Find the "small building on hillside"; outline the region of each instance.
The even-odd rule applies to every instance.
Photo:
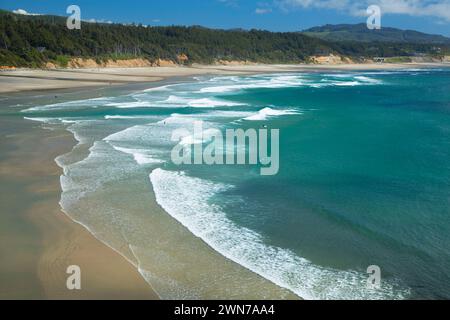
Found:
[[[379,63],[384,63],[386,62],[386,58],[384,57],[375,57],[373,58],[374,62]]]

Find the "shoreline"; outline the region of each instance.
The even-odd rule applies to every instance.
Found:
[[[153,288],[153,282],[146,280],[143,273],[154,272],[158,274],[161,270],[146,263],[141,268],[122,252],[99,238],[82,224],[61,209],[59,204],[61,193],[60,177],[61,169],[54,160],[58,157],[70,151],[76,144],[73,135],[65,130],[56,132],[43,129],[41,124],[25,120],[18,111],[24,108],[23,102],[29,101],[30,97],[38,99],[32,103],[44,104],[54,101],[54,92],[36,96],[34,92],[27,91],[14,94],[11,99],[6,99],[6,105],[17,106],[6,110],[5,101],[0,100],[1,115],[0,122],[11,124],[11,119],[2,116],[6,115],[13,109],[18,113],[12,120],[22,127],[13,134],[6,132],[5,136],[12,138],[18,150],[29,154],[23,158],[32,162],[25,167],[32,171],[39,167],[51,168],[51,172],[46,171],[39,176],[53,181],[52,196],[46,203],[38,203],[24,212],[26,224],[38,230],[32,238],[33,243],[39,243],[39,249],[30,265],[29,273],[33,275],[35,292],[30,297],[19,292],[14,294],[0,291],[0,297],[23,299],[55,299],[62,300],[79,299],[94,300],[99,299],[114,300],[118,299],[157,300],[162,298]],[[295,294],[270,282],[270,281],[221,255],[195,236],[180,223],[161,208],[157,203],[152,188],[147,201],[151,212],[164,217],[155,221],[162,226],[156,226],[156,230],[169,227],[177,237],[175,242],[182,243],[191,249],[195,247],[200,257],[192,257],[192,267],[222,269],[225,274],[241,274],[247,279],[253,279],[249,297],[260,299],[255,286],[260,286],[276,296],[291,300],[300,299]],[[72,259],[83,259],[82,270],[88,270],[88,281],[98,290],[73,292],[68,291],[65,287],[66,276],[65,269],[60,267],[62,262]],[[151,83],[123,85],[110,88],[86,88],[82,90],[83,98],[94,98],[99,94],[107,94],[110,90],[117,95],[157,86],[166,85],[165,81]],[[0,173],[0,179],[5,180],[2,173],[21,174],[21,167],[16,168],[18,159],[10,156],[8,166],[4,165],[7,161],[0,161],[3,169]],[[69,101],[80,98],[80,88],[59,89],[60,101]],[[16,135],[33,139],[33,143],[23,143]],[[61,141],[46,144],[42,147],[43,142],[50,137]],[[22,202],[34,197],[18,193]],[[173,78],[168,83],[176,81],[186,81],[189,77]],[[241,299],[248,296],[235,291],[236,298]],[[25,185],[34,185],[27,175]],[[201,282],[201,274],[195,274],[196,282]],[[11,285],[19,291],[22,287],[15,283]],[[166,247],[172,256],[174,248]],[[44,192],[37,188],[36,195]],[[12,257],[13,262],[22,263]],[[168,238],[174,235],[173,234],[163,236]],[[174,264],[178,263],[174,255]],[[45,162],[41,155],[45,155]],[[220,299],[221,295],[215,298]]]
[[[268,292],[281,292],[281,295],[287,299],[299,299],[299,297],[285,289],[277,286],[261,276],[230,260],[214,250],[201,240],[194,236],[183,226],[175,219],[162,209],[155,200],[154,205],[159,208],[153,210],[164,213],[165,216],[163,224],[169,222],[177,231],[181,238],[189,237],[189,246],[196,245],[201,245],[200,253],[203,257],[206,252],[207,256],[208,264],[219,265],[231,273],[242,273],[249,278],[255,279],[255,286],[260,285],[268,288]],[[53,200],[52,205],[57,207],[57,213],[65,215],[58,218],[59,222],[53,222],[54,216],[47,219],[46,224],[62,224],[61,228],[83,229],[79,232],[83,233],[104,250],[109,252],[109,255],[115,256],[130,268],[131,268],[134,275],[130,275],[128,270],[124,273],[132,278],[138,275],[140,285],[144,284],[147,290],[143,293],[141,289],[135,294],[138,298],[131,296],[131,299],[151,299],[149,300],[161,299],[153,288],[152,284],[146,280],[139,267],[125,255],[100,239],[87,228],[60,208],[58,199]],[[172,84],[179,81],[184,82],[191,77],[174,77],[170,79],[149,83],[141,83],[125,84],[120,86],[96,88],[70,88],[58,90],[60,97],[59,102],[80,99],[80,90],[82,89],[83,98],[95,98],[98,93],[105,94],[110,90],[117,95],[124,93],[128,93],[150,87],[158,87],[166,84]],[[64,131],[64,134],[70,137],[68,143],[69,149],[65,148],[54,153],[49,159],[54,167],[58,168],[57,177],[61,175],[61,169],[54,161],[57,156],[68,153],[76,143],[71,133]],[[11,101],[17,102],[24,101],[28,101],[30,97],[35,96],[36,92],[32,91],[16,92],[6,100],[10,100],[9,105],[14,105]],[[96,295],[72,297],[68,297],[55,294],[39,295],[39,300],[43,297],[47,298],[66,299],[105,299],[103,295]],[[33,127],[36,131],[36,138],[55,134],[43,129],[40,124],[30,121],[26,126]],[[46,225],[42,221],[34,220],[30,221],[35,227],[43,228],[42,234],[49,233],[51,238],[55,228],[49,227],[50,230],[45,230]],[[54,100],[54,92],[47,92],[46,94],[36,96],[40,103],[47,103]],[[41,255],[43,256],[50,251],[56,251],[47,246],[55,241],[47,241],[45,252]],[[61,232],[59,237],[52,236],[59,241],[64,241],[64,237]],[[115,262],[108,262],[112,270],[116,264]],[[60,196],[60,183],[57,184],[58,190],[57,195]],[[153,188],[149,199],[153,202]],[[19,115],[21,123],[27,122]],[[121,285],[120,280],[118,284],[113,281],[112,285]],[[130,299],[129,295],[124,292],[125,298]],[[110,299],[123,298],[113,296]],[[95,266],[98,268],[102,267],[102,264]],[[21,109],[23,109],[23,105],[19,103]],[[0,100],[0,105],[5,103]],[[95,246],[92,242],[89,246]],[[57,291],[61,294],[61,288]],[[185,243],[187,240],[180,240]],[[44,261],[49,259],[43,258]],[[33,104],[37,103],[33,100]],[[255,299],[259,296],[255,295]]]
[[[0,95],[9,96],[17,93],[32,92],[56,92],[64,90],[111,88],[123,85],[154,83],[170,80],[176,78],[183,78],[196,76],[221,75],[244,75],[285,72],[362,71],[374,70],[372,71],[418,68],[429,68],[450,67],[450,64],[442,63],[415,63],[393,64],[363,64],[291,65],[231,65],[227,66],[205,65],[194,65],[190,67],[177,66],[173,67],[151,67],[129,68],[61,69],[21,69],[0,71]]]
[[[2,131],[7,140],[1,145],[2,151],[0,177],[2,181],[2,214],[1,214],[4,261],[0,267],[2,272],[1,287],[10,289],[0,291],[0,297],[4,299],[49,300],[93,299],[110,300],[123,299],[146,300],[158,300],[158,296],[134,266],[121,255],[97,239],[86,229],[74,221],[62,211],[59,205],[61,190],[59,178],[62,170],[54,161],[55,157],[69,151],[75,143],[72,135],[64,130],[48,131],[33,123],[17,118],[1,117]],[[82,290],[69,291],[66,287],[67,268],[70,264],[80,266],[82,275],[81,280]]]
[[[81,238],[80,242],[86,247],[89,252],[96,251],[105,251],[104,255],[115,262],[110,264],[112,268],[109,272],[114,272],[115,266],[122,264],[118,262],[118,259],[123,260],[122,266],[118,268],[123,273],[132,278],[138,277],[139,279],[132,280],[134,286],[140,287],[143,283],[148,286],[150,292],[151,285],[146,281],[144,279],[134,264],[123,255],[96,237],[83,226],[66,214],[62,217],[57,217],[56,221],[53,220],[57,213],[62,214],[61,209],[56,200],[57,210],[51,213],[47,213],[47,220],[40,219],[43,211],[47,210],[48,206],[55,205],[53,197],[52,203],[49,202],[41,208],[38,206],[34,207],[36,214],[31,214],[30,220],[32,224],[40,230],[41,236],[45,239],[44,246],[47,246],[46,252],[41,255],[39,265],[40,271],[39,282],[44,283],[43,288],[47,285],[47,289],[44,289],[45,297],[61,299],[61,288],[55,289],[49,289],[48,284],[57,281],[54,279],[45,279],[45,276],[42,276],[42,270],[46,270],[47,266],[52,263],[52,258],[48,258],[47,256],[53,257],[58,254],[65,251],[62,247],[72,246],[72,244],[60,244],[59,248],[57,247],[51,248],[50,245],[55,242],[63,242],[66,237],[61,230],[55,230],[61,228],[66,230],[69,230]],[[162,80],[147,82],[149,81],[142,82],[138,81],[136,82],[119,84],[114,86],[86,87],[81,87],[77,86],[65,88],[54,89],[50,92],[44,93],[44,97],[39,97],[43,99],[54,100],[54,92],[58,92],[63,95],[60,97],[66,101],[73,100],[75,96],[79,99],[80,91],[82,89],[82,93],[88,97],[94,97],[98,93],[106,92],[109,90],[113,90],[117,93],[118,89],[127,92],[141,89],[142,88],[149,88],[149,86],[157,86],[164,85],[166,81],[169,83],[173,83],[179,76],[180,82],[190,77],[195,76],[195,75],[176,76],[168,77]],[[367,70],[366,68],[362,69],[335,69],[336,65],[329,68],[317,69],[301,69],[305,72],[320,72],[326,70],[330,71],[335,70],[339,71],[346,70]],[[61,155],[71,150],[61,148],[53,155],[48,154],[52,161],[52,165],[49,167],[55,167],[59,170],[57,177],[61,174],[60,169],[54,162],[55,157],[51,158],[54,155]],[[27,90],[13,93],[11,97],[14,97],[18,99],[23,99],[32,94],[37,92]],[[45,133],[39,134],[36,130],[36,140],[43,139],[48,134],[38,126],[34,126],[32,122],[28,127],[39,127],[34,129]],[[73,139],[69,133],[65,133],[66,137],[62,139],[71,147],[75,144]],[[123,285],[119,280],[117,284],[115,281],[109,282],[112,278],[114,281],[114,276],[105,282],[105,286],[118,286]],[[86,296],[80,297],[83,299],[94,299],[99,298],[98,293],[90,293]],[[247,74],[251,73],[250,70],[245,71],[239,70],[241,71],[231,71],[227,69],[227,72],[240,72],[237,74]],[[147,299],[158,299],[157,294],[154,292],[149,294],[150,298]],[[97,269],[109,264],[109,263],[101,262],[103,263],[97,263]],[[89,260],[86,268],[92,268],[92,261],[87,258],[85,260]],[[145,299],[145,298],[141,291],[136,299]],[[68,295],[67,297],[63,296],[62,299],[81,298]],[[60,193],[59,180],[57,185],[58,197]],[[298,72],[298,70],[282,70],[285,72]],[[259,71],[259,73],[271,73],[267,70]],[[112,300],[120,297],[109,296]],[[278,69],[271,72],[281,72],[283,71]],[[58,277],[60,282],[62,276],[67,276],[63,274]],[[46,175],[51,178],[52,176],[47,171]],[[84,254],[90,256],[92,253],[85,252]],[[38,194],[42,192],[42,190],[35,190]],[[49,144],[48,147],[53,149],[53,145]],[[449,67],[450,65],[443,65],[440,67]],[[126,297],[126,289],[122,291]],[[424,68],[431,67],[428,63]],[[417,64],[414,67],[410,66],[410,68],[417,68]],[[94,277],[94,281],[101,281],[99,280]],[[372,69],[375,70],[387,70],[385,69]],[[211,75],[208,73],[204,73],[203,75]],[[60,235],[53,234],[56,231]],[[65,148],[68,145],[63,143]],[[398,69],[396,67],[389,69]],[[106,253],[106,251],[111,251],[110,253]],[[98,243],[95,246],[94,242]],[[103,247],[108,247],[107,250]],[[47,233],[49,236],[45,237]],[[129,267],[127,268],[124,264],[125,264]],[[34,162],[35,160],[30,157]],[[78,235],[84,233],[84,235]],[[30,167],[33,168],[32,164]]]

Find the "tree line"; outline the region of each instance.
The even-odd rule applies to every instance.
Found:
[[[22,67],[41,67],[48,61],[64,67],[72,57],[92,58],[99,62],[109,59],[126,59],[136,57],[147,59],[152,62],[161,59],[188,64],[197,63],[209,64],[221,60],[230,61],[234,60],[264,63],[299,63],[310,62],[310,56],[332,54],[347,56],[357,60],[377,56],[389,57],[398,56],[407,56],[417,52],[427,54],[432,52],[430,46],[425,44],[385,43],[336,42],[328,41],[307,36],[299,32],[288,32],[284,33],[259,30],[222,30],[210,29],[198,26],[187,27],[183,26],[151,27],[140,25],[133,25],[94,23],[83,22],[81,30],[70,30],[66,28],[66,18],[54,16],[31,16],[19,15],[4,10],[0,12],[0,65]],[[180,55],[186,56],[188,59],[179,60]]]

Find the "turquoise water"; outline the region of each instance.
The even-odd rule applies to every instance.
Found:
[[[450,298],[450,69],[378,72],[283,74],[231,77],[201,77],[185,83],[164,86],[125,95],[31,107],[23,111],[23,117],[41,122],[47,128],[62,126],[73,132],[79,143],[75,151],[56,160],[65,171],[61,181],[63,189],[61,205],[69,213],[83,200],[101,188],[112,188],[116,180],[125,181],[131,172],[148,177],[147,183],[153,187],[158,204],[169,214],[220,254],[303,298],[312,299],[379,299]],[[260,176],[258,166],[194,165],[175,166],[169,154],[176,143],[170,140],[172,132],[182,127],[191,130],[195,120],[204,120],[204,128],[257,128],[280,129],[280,172],[274,176]],[[382,287],[377,290],[367,288],[367,267],[378,265],[382,272]],[[83,215],[76,218],[95,234],[97,225],[104,223],[113,225],[107,232],[115,233],[114,221],[98,221],[107,218]]]

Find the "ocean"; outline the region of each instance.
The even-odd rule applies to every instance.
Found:
[[[239,298],[370,299],[450,299],[450,69],[411,69],[409,70],[311,73],[291,73],[245,76],[204,76],[135,92],[51,104],[22,106],[20,115],[50,130],[64,129],[72,132],[77,143],[71,152],[54,159],[63,171],[61,178],[61,207],[66,214],[133,263],[163,299]],[[277,175],[262,176],[259,165],[174,165],[170,154],[177,142],[171,140],[174,130],[191,129],[195,121],[203,121],[204,129],[279,129],[280,169]],[[380,288],[367,287],[369,266],[377,266],[381,269]]]

